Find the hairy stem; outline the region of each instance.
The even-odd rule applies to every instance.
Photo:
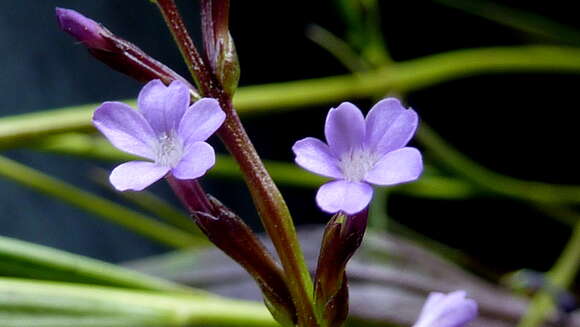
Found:
[[[223,90],[212,73],[209,64],[197,51],[187,31],[173,0],[158,0],[157,3],[175,40],[178,45],[185,60],[203,95],[218,99],[222,108],[226,113],[226,120],[217,133],[238,163],[264,226],[277,250],[294,303],[296,307],[300,326],[317,326],[313,304],[312,283],[297,236],[291,215],[281,194],[265,168],[253,145],[243,127],[236,111],[234,110],[230,96]]]
[[[301,326],[317,326],[313,305],[313,285],[310,276],[289,210],[280,192],[265,167],[242,125],[236,112],[230,103],[225,103],[225,110],[227,114],[227,119],[218,133],[238,163],[262,222],[275,247],[285,272],[287,282],[297,310]]]
[[[207,64],[196,48],[191,38],[188,33],[184,23],[174,1],[175,0],[155,0],[164,18],[166,23],[170,30],[174,39],[175,40],[191,74],[195,80],[197,86],[203,94],[207,96],[214,85],[212,77]]]

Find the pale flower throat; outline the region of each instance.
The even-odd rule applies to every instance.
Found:
[[[182,157],[183,153],[183,146],[181,140],[172,133],[168,134],[163,134],[159,137],[158,142],[156,149],[156,158],[155,162],[159,165],[174,168],[178,164]]]
[[[339,166],[344,176],[345,180],[352,182],[358,182],[363,181],[366,175],[375,165],[379,158],[376,154],[366,149],[354,149],[346,153],[341,156]]]

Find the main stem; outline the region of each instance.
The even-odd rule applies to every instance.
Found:
[[[312,283],[289,210],[280,192],[262,162],[242,125],[236,112],[230,102],[221,104],[228,117],[219,132],[221,138],[238,163],[257,209],[262,222],[275,247],[284,269],[288,286],[293,297],[300,321],[300,326],[317,326],[313,305]]]
[[[187,64],[203,95],[218,99],[222,108],[226,113],[227,119],[217,133],[238,163],[257,209],[262,222],[276,249],[284,270],[287,283],[297,310],[299,326],[314,327],[319,326],[314,312],[313,295],[313,287],[307,266],[304,259],[290,213],[280,192],[265,168],[246,132],[232,104],[231,98],[224,92],[210,70],[209,66],[196,50],[173,0],[157,0],[158,5]]]

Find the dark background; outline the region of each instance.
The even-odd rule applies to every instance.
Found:
[[[460,79],[407,95],[406,102],[418,111],[422,119],[463,152],[486,167],[519,178],[566,184],[580,184],[577,153],[578,94],[580,75],[544,74],[498,74]],[[0,108],[2,116],[51,108],[135,97],[141,85],[96,61],[78,44],[57,28],[53,7],[73,8],[98,21],[185,76],[187,72],[154,4],[147,1],[11,1],[0,1]],[[549,268],[568,238],[569,228],[517,201],[502,199],[479,198],[467,201],[433,201],[397,196],[390,199],[390,214],[397,221],[451,246],[464,250],[484,264],[501,272],[526,267],[542,270]],[[242,65],[241,85],[246,85],[334,75],[347,72],[335,59],[305,37],[305,27],[314,22],[342,36],[345,27],[331,1],[232,1],[231,26]],[[138,258],[167,250],[139,236],[54,200],[0,178],[0,234],[55,247],[113,262]],[[487,46],[547,43],[496,23],[427,1],[382,1],[383,27],[394,60],[404,60],[455,49]],[[291,145],[300,138],[311,135],[321,137],[327,106],[274,115],[244,118],[248,131],[261,154],[268,159],[292,160]],[[86,181],[86,173],[96,165],[110,169],[112,165],[22,150],[6,152],[9,157],[107,197],[109,193]],[[207,180],[208,189],[258,227],[257,220],[244,187],[240,183]],[[579,23],[571,2],[557,1],[535,5],[522,1],[496,1],[578,27]],[[283,188],[298,223],[323,223],[330,217],[319,212],[313,201],[314,191]],[[178,1],[195,37],[199,41],[196,1]],[[169,196],[166,186],[159,183],[152,189]],[[372,102],[356,102],[363,108],[369,108]]]

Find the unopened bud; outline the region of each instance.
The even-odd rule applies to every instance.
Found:
[[[216,199],[208,195],[209,200],[212,206],[211,212],[194,212],[193,217],[198,226],[215,245],[239,264],[254,278],[261,290],[264,297],[264,302],[276,320],[283,326],[294,326],[296,322],[296,311],[288,288],[286,284],[282,270],[261,242],[243,220]]]
[[[347,215],[341,212],[337,213],[326,226],[323,238],[316,272],[315,283],[315,298],[316,308],[319,314],[324,320],[327,326],[332,327],[342,326],[348,314],[348,286],[346,273],[345,271],[347,263],[359,247],[362,241],[366,228],[368,216],[368,211],[366,209],[358,213],[351,215]]]
[[[234,43],[228,28],[229,20],[229,0],[203,0],[201,5],[202,11],[202,29],[205,51],[213,72],[227,94],[233,96],[238,84],[240,73],[240,67],[237,54]]]
[[[79,13],[71,9],[59,8],[55,8],[58,23],[61,29],[69,34],[89,48],[94,48],[111,51],[114,50],[114,45],[109,41],[105,35],[111,34],[105,27],[91,19],[86,17]]]
[[[148,82],[154,79],[159,79],[168,85],[175,80],[180,80],[190,87],[191,93],[194,99],[200,99],[199,94],[189,82],[169,68],[148,55],[135,45],[117,36],[111,32],[101,24],[71,9],[55,8],[58,23],[61,29],[72,36],[84,45],[93,56],[110,67],[135,79],[141,82]]]

